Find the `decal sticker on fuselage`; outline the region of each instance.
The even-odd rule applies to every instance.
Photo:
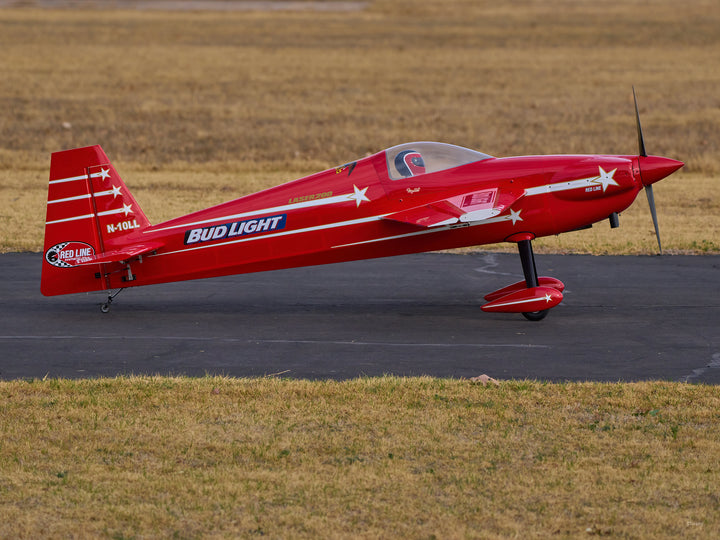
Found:
[[[45,260],[53,266],[60,268],[71,268],[87,262],[93,259],[95,252],[94,247],[84,242],[74,241],[70,241],[57,244],[48,249],[45,254]]]
[[[126,232],[131,230],[140,228],[140,225],[138,224],[136,219],[131,220],[127,220],[112,224],[106,224],[107,234],[112,234],[118,232]]]
[[[332,197],[333,193],[332,191],[325,192],[308,195],[297,197],[292,197],[288,200],[288,204],[292,204],[299,203]]]
[[[185,232],[184,244],[187,245],[238,237],[247,235],[280,230],[284,228],[286,223],[286,214],[280,214],[263,218],[238,221],[223,224],[200,228],[190,229]]]
[[[356,160],[355,162],[346,163],[346,164],[340,166],[335,169],[336,174],[340,174],[342,171],[347,170],[348,172],[347,176],[348,175],[349,177],[352,173],[357,164]]]

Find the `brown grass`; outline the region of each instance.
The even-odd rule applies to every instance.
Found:
[[[440,140],[474,148],[497,156],[542,153],[634,153],[636,140],[630,87],[637,86],[648,151],[686,161],[685,177],[667,181],[702,186],[701,190],[671,196],[691,202],[692,212],[678,205],[667,218],[669,203],[658,190],[659,209],[667,247],[690,252],[718,251],[718,196],[713,187],[720,171],[720,12],[704,0],[641,2],[473,2],[457,0],[450,2],[371,2],[365,11],[346,13],[280,12],[206,13],[0,9],[0,195],[13,203],[0,211],[0,250],[38,249],[42,235],[13,232],[43,218],[44,192],[18,196],[28,178],[47,177],[48,154],[58,149],[100,143],[131,185],[154,175],[183,177],[184,182],[156,182],[157,199],[172,201],[178,215],[191,209],[189,194],[215,186],[202,184],[210,172],[222,176],[223,201],[263,185],[344,162],[407,140]],[[576,242],[564,237],[556,249],[550,240],[547,249],[625,253],[652,251],[645,224],[641,229],[622,228],[619,243],[584,235]]]
[[[604,384],[548,384],[520,381],[482,387],[462,380],[388,378],[333,382],[225,379],[144,378],[85,380],[14,381],[0,383],[0,442],[0,536],[8,538],[63,537],[248,537],[256,535],[299,538],[342,537],[366,538],[565,537],[600,535],[631,538],[716,537],[720,534],[718,453],[720,448],[718,393],[710,387],[670,383]]]

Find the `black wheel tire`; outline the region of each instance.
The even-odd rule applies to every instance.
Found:
[[[535,322],[543,320],[547,315],[549,313],[549,309],[533,312],[523,312],[522,314],[527,320]]]

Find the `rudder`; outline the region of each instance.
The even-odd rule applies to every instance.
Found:
[[[107,254],[116,252],[132,242],[132,237],[150,225],[148,220],[99,145],[87,147],[53,153],[51,159],[41,281],[41,291],[45,296],[109,289],[105,268],[108,258]]]

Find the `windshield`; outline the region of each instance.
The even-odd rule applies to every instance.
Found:
[[[444,143],[430,142],[414,142],[396,146],[386,150],[387,167],[389,177],[393,180],[401,179],[428,173],[432,173],[491,158],[493,156],[465,148]]]

